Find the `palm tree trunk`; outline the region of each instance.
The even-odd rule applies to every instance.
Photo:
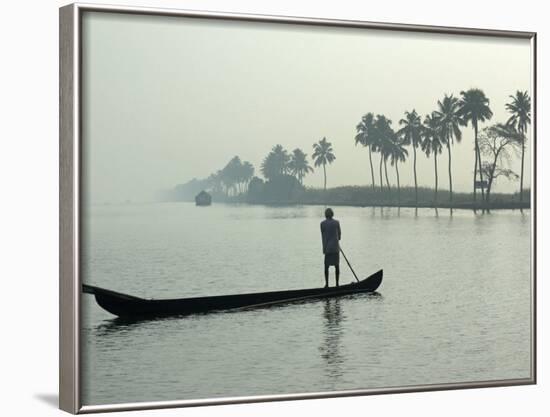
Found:
[[[473,190],[473,199],[475,205],[477,198],[477,191],[476,184],[477,178],[478,158],[477,148],[477,144],[475,144],[474,149],[475,158],[474,171]]]
[[[372,150],[370,144],[369,146],[369,158],[370,166],[372,181],[372,186],[373,192],[375,189],[375,182],[373,166],[372,157]]]
[[[415,205],[417,208],[418,204],[418,191],[417,180],[416,161],[416,148],[413,142],[413,148],[414,158],[413,162],[414,172],[415,192]]]
[[[383,192],[383,185],[382,174],[382,170],[383,156],[381,152],[380,159],[379,171],[380,181],[380,191]]]
[[[522,138],[522,155],[521,164],[520,183],[520,203],[524,202],[523,201],[523,188],[524,168],[524,164],[525,144],[525,137],[523,131],[522,133],[523,137]]]
[[[323,164],[324,178],[324,190],[326,194],[326,186],[327,182],[326,173],[326,164]]]
[[[387,162],[385,158],[384,161],[384,165],[385,175],[388,191],[389,194],[391,194],[391,188],[388,177],[387,168]]]
[[[453,199],[452,182],[452,173],[451,160],[451,156],[450,137],[448,141],[447,140],[448,156],[449,160],[448,161],[448,166],[449,182],[450,200],[451,204]]]
[[[438,177],[437,158],[437,153],[434,153],[434,160],[435,178],[435,184],[434,199],[434,203],[437,203],[438,182]]]
[[[396,169],[397,184],[398,194],[398,205],[400,205],[400,180],[398,167],[398,163],[397,160],[395,165]]]

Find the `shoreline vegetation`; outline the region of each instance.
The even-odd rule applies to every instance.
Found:
[[[213,203],[244,204],[278,206],[301,205],[320,205],[366,207],[426,208],[485,210],[514,209],[530,209],[530,189],[523,190],[524,196],[524,201],[520,202],[518,193],[513,194],[505,193],[494,193],[490,204],[474,203],[472,193],[453,192],[453,203],[448,200],[450,194],[448,190],[438,190],[441,200],[436,202],[433,199],[434,189],[426,187],[419,187],[416,194],[414,187],[402,187],[401,192],[401,201],[397,202],[395,193],[383,194],[372,190],[370,186],[343,186],[325,189],[308,188],[297,186],[290,190],[286,190],[286,196],[271,197],[263,193],[254,195],[243,194],[228,196],[222,193],[213,193],[212,197]],[[163,200],[173,202],[194,202],[194,196],[201,191],[200,181],[195,180],[187,184],[179,186],[165,194]],[[417,193],[418,201],[414,200]]]
[[[524,188],[525,152],[528,126],[531,122],[531,99],[527,92],[517,91],[505,106],[509,116],[507,120],[483,127],[479,125],[488,122],[493,116],[489,100],[480,88],[472,88],[457,95],[447,94],[437,102],[433,111],[422,118],[415,110],[405,111],[397,129],[392,128],[392,121],[383,115],[370,112],[363,115],[355,128],[356,134],[348,139],[354,141],[357,151],[365,153],[365,168],[369,167],[370,183],[362,186],[342,186],[326,188],[331,165],[338,162],[333,144],[325,137],[312,144],[311,167],[307,152],[297,148],[290,152],[279,144],[273,146],[261,163],[259,177],[253,164],[235,156],[221,169],[202,179],[194,179],[165,192],[161,199],[165,201],[194,201],[196,195],[204,191],[209,193],[215,202],[281,205],[296,204],[342,205],[384,207],[419,207],[476,209],[519,209],[530,208],[530,188]],[[473,132],[473,167],[452,166],[452,149],[461,144],[464,130],[470,128]],[[472,176],[472,192],[453,192],[453,173],[466,171]],[[433,178],[423,178],[420,186],[417,174],[417,153],[424,153],[429,161],[433,160]],[[518,192],[511,194],[493,193],[494,185],[501,180],[519,181]],[[303,179],[317,169],[323,172],[323,188],[304,187]],[[521,158],[521,168],[518,174],[511,169],[512,157]],[[399,167],[410,158],[412,162],[412,172],[400,172]],[[407,175],[415,186],[401,186],[402,175]],[[439,169],[446,171],[441,179]]]

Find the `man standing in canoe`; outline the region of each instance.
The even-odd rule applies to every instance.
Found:
[[[341,238],[341,230],[339,222],[337,220],[333,219],[334,213],[330,207],[325,210],[325,215],[326,219],[320,223],[321,230],[324,259],[325,288],[329,287],[328,286],[329,268],[331,265],[335,266],[336,280],[336,286],[339,287],[339,277],[340,273],[339,266],[339,250],[340,252],[339,241]]]

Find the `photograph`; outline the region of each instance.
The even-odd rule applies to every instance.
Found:
[[[80,24],[79,209],[79,394],[83,407],[151,402],[348,394],[453,387],[534,384],[534,255],[535,163],[533,42],[529,37],[490,33],[329,24],[284,20],[102,10],[82,10]]]

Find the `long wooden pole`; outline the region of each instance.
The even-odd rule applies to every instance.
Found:
[[[357,282],[361,282],[360,281],[357,276],[353,268],[347,258],[341,247],[340,246],[340,251],[344,257],[345,260],[347,264],[352,272],[354,276],[357,281]]]

